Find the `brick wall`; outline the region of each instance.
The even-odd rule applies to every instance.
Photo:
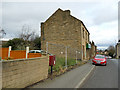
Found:
[[[5,88],[23,88],[37,82],[46,78],[47,78],[48,74],[48,56],[44,56],[42,57],[33,59],[29,59],[25,60],[24,59],[18,60],[3,61],[2,64],[2,87]]]

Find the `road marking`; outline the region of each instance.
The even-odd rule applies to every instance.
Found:
[[[75,88],[79,88],[86,79],[90,74],[92,71],[93,69],[94,71],[95,66],[92,67],[92,68],[86,76],[77,84]]]

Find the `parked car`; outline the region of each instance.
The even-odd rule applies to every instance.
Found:
[[[106,58],[111,59],[113,57],[109,56],[106,56]]]
[[[30,50],[29,53],[41,53],[42,54],[46,52],[42,50],[41,50]]]
[[[47,51],[41,50],[30,50],[29,53],[37,53],[46,54],[46,52]],[[54,54],[47,53],[48,55],[52,55]]]
[[[105,65],[106,66],[107,65],[107,61],[105,56],[103,55],[97,55],[93,58],[92,63],[96,65],[96,64]]]

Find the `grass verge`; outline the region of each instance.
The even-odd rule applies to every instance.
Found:
[[[51,76],[57,76],[62,74],[66,72],[66,71],[70,71],[72,69],[84,64],[88,62],[81,61],[79,60],[77,60],[77,64],[76,65],[76,60],[71,58],[70,57],[67,61],[67,69],[65,66],[65,58],[62,58],[56,57],[56,62],[54,66],[53,67],[53,75]],[[49,65],[49,70],[48,71],[50,77],[51,75],[50,76],[51,68]]]

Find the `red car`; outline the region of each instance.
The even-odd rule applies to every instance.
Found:
[[[107,65],[107,61],[105,56],[103,55],[96,55],[92,61],[93,64],[98,64],[107,66],[105,65]]]

